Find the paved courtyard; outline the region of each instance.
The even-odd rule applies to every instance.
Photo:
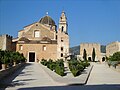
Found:
[[[46,86],[56,86],[65,85],[63,84],[55,82],[47,73],[46,75],[46,73],[40,66],[38,63],[27,63],[27,66],[21,71],[22,70],[18,70],[15,74],[8,78],[7,79],[8,81],[5,80],[4,82],[7,86],[8,83],[9,86],[5,89],[8,90],[16,90],[20,88],[31,87]],[[16,76],[17,73],[19,75],[10,83],[9,83],[11,80],[12,79]]]
[[[5,79],[4,79],[3,83],[6,85],[10,85],[5,89],[8,90],[63,90],[61,89],[66,90],[66,89],[71,90],[75,89],[76,90],[97,90],[95,89],[102,90],[120,90],[120,72],[115,71],[109,68],[103,64],[92,63],[94,66],[91,72],[91,74],[86,85],[72,85],[67,85],[64,83],[59,83],[54,81],[41,67],[38,63],[27,63],[26,67],[24,67],[17,71],[11,76]],[[4,88],[2,89],[1,87],[1,90],[4,90]]]
[[[120,72],[114,70],[108,67],[108,65],[103,63],[102,64],[98,63],[91,63],[93,66],[93,68],[87,83],[87,85],[93,85],[108,84],[120,84]]]

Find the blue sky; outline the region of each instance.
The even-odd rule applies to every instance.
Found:
[[[58,24],[60,15],[61,15],[62,10],[64,10],[68,19],[68,30],[70,37],[70,46],[73,46],[80,45],[80,43],[86,42],[90,42],[90,43],[94,42],[99,43],[105,45],[111,42],[116,41],[120,41],[120,0],[0,0],[0,34],[8,34],[14,36],[12,37],[17,37],[18,31],[23,29],[23,27],[37,21],[42,17],[45,16],[46,12],[49,12],[49,16],[51,16],[55,21],[58,26]]]

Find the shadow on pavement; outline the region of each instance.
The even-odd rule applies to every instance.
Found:
[[[32,65],[30,63],[26,63],[26,64],[13,73],[14,73],[8,76],[3,78],[3,79],[0,81],[0,90],[5,90],[5,88],[11,86],[14,87],[14,86],[24,85],[25,83],[21,83],[19,82],[20,80],[17,81],[13,81],[18,75],[24,75],[24,74],[27,75],[27,74],[25,74],[25,72],[22,72],[23,69],[25,68],[26,66]],[[26,81],[31,80],[31,79],[27,79]],[[13,81],[13,82],[12,81]]]
[[[80,86],[82,85],[79,85],[75,86],[77,85],[67,86],[51,86],[37,87],[32,87],[20,88],[16,90],[120,90],[120,84],[104,84],[102,85],[84,85]]]

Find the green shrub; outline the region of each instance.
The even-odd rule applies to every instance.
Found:
[[[42,59],[41,62],[41,64],[46,65],[44,66],[48,66],[46,67],[53,71],[54,69],[56,73],[62,76],[66,75],[65,74],[64,71],[64,67],[63,60],[62,59],[58,60],[55,62],[54,63],[52,59],[49,59],[48,61],[44,59]]]
[[[56,65],[55,66],[55,62],[52,61],[54,60],[49,59],[49,61],[47,63],[47,67],[53,71],[54,70]]]
[[[112,66],[115,68],[116,68],[116,67],[120,62],[120,52],[117,52],[115,53],[111,56],[107,58],[107,62],[109,67]]]
[[[64,63],[63,59],[59,59],[61,60],[57,60],[56,63],[55,72],[60,75],[63,76],[65,75],[64,70],[64,65],[63,61]]]
[[[80,64],[77,65],[77,71],[78,69],[80,73],[81,72],[84,70],[84,66]]]
[[[46,66],[47,64],[47,60],[43,59],[41,60],[41,64],[42,64]]]
[[[59,66],[59,64],[57,64],[55,70],[55,72],[61,76],[64,76],[65,75],[64,71],[64,67]]]
[[[84,68],[84,69],[90,65],[91,64],[86,61],[81,61],[80,63]]]
[[[79,62],[76,66],[74,65],[70,65],[70,68],[69,66],[70,70],[74,76],[77,76],[81,74],[81,73],[84,69],[84,68]]]
[[[13,66],[13,62],[20,63],[21,62],[25,62],[26,58],[23,56],[24,55],[18,52],[13,51],[1,50],[0,50],[0,64],[7,64],[8,66],[9,68],[9,66],[12,67]]]
[[[75,76],[79,76],[80,75],[80,71],[78,70],[71,70],[71,71],[74,77]]]
[[[53,70],[51,71],[55,70],[56,64],[55,66],[55,62],[54,62],[50,64],[49,65],[49,69]]]
[[[79,61],[75,59],[73,59],[69,61],[69,68],[73,75],[76,76],[80,75],[83,70],[91,64],[86,61]]]
[[[111,61],[109,61],[107,62],[109,67],[111,66]]]

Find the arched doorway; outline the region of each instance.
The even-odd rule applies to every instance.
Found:
[[[88,57],[88,60],[91,61],[91,57]]]
[[[105,61],[105,57],[103,57],[102,60],[103,63]]]

